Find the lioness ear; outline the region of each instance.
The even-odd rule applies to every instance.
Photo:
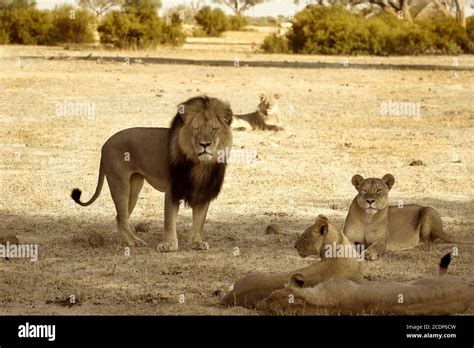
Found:
[[[385,174],[381,180],[387,185],[389,190],[392,188],[395,182],[395,180],[394,176],[390,174]]]
[[[328,219],[327,217],[323,215],[319,215],[316,221],[316,224],[319,225],[319,229],[317,233],[318,233],[321,235],[325,235],[328,231]]]
[[[289,285],[292,287],[302,288],[305,282],[305,278],[302,274],[296,273],[298,274],[293,274],[290,279]]]
[[[266,98],[265,94],[261,93],[260,96],[260,101],[262,101]]]
[[[361,176],[362,175],[357,174],[352,177],[352,183],[356,190],[359,190],[359,185],[363,183],[365,179]]]

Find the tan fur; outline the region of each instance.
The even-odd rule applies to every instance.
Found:
[[[300,255],[304,257],[312,255],[320,255],[321,261],[304,268],[288,273],[271,274],[253,273],[242,278],[235,283],[232,290],[222,299],[221,303],[228,306],[236,305],[254,309],[258,302],[262,300],[276,290],[283,288],[286,282],[287,284],[292,277],[299,279],[305,279],[299,284],[304,287],[310,287],[330,278],[335,278],[350,279],[356,282],[362,282],[362,272],[363,268],[362,263],[355,257],[338,257],[330,258],[326,256],[325,250],[327,246],[333,246],[333,243],[351,248],[350,244],[346,237],[334,225],[330,224],[325,216],[319,215],[316,221],[312,226],[308,227],[295,243],[295,247]]]
[[[374,260],[387,249],[392,250],[408,249],[417,246],[420,240],[431,241],[439,238],[447,242],[455,242],[455,240],[444,232],[443,225],[439,215],[435,209],[418,205],[388,206],[388,194],[395,181],[394,177],[390,174],[385,175],[382,179],[374,178],[365,179],[357,174],[352,178],[352,182],[358,193],[351,205],[344,226],[344,233],[352,243],[363,244],[365,248],[365,255],[367,259]]]
[[[283,130],[280,123],[279,114],[279,109],[277,101],[279,98],[279,94],[271,95],[260,94],[260,102],[255,112],[241,115],[234,115],[234,120],[233,129],[235,130],[244,131],[249,129],[256,130],[268,130],[279,131]]]
[[[368,282],[360,284],[348,279],[330,279],[309,288],[303,288],[296,282],[292,282],[285,288],[274,292],[264,300],[258,303],[257,308],[267,314],[290,315],[345,315],[378,314],[413,315],[449,315],[466,312],[474,300],[474,286],[460,279],[448,276],[438,278],[417,280],[408,283],[392,282]]]
[[[197,97],[189,100],[179,106],[178,113],[173,122],[179,121],[184,124],[174,132],[169,128],[133,128],[120,131],[108,139],[103,146],[99,174],[99,180],[94,196],[86,204],[80,201],[80,190],[75,189],[72,195],[74,200],[84,207],[94,202],[100,194],[104,177],[106,177],[117,212],[117,227],[128,245],[146,244],[146,242],[134,235],[129,227],[129,217],[132,213],[145,180],[157,190],[165,193],[164,232],[164,242],[158,245],[158,251],[171,251],[179,249],[176,231],[176,219],[180,203],[172,200],[170,188],[170,160],[176,159],[182,154],[195,165],[192,170],[193,183],[198,188],[200,184],[202,175],[211,165],[216,163],[219,150],[224,150],[232,147],[232,134],[229,126],[232,119],[232,112],[229,105],[215,98]],[[208,244],[202,240],[202,231],[209,203],[193,207],[193,224],[191,234],[191,243],[193,249],[208,249]]]

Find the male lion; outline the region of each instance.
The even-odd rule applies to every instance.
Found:
[[[71,196],[74,201],[82,206],[87,206],[94,202],[100,194],[105,176],[107,180],[117,212],[117,227],[128,245],[147,244],[133,234],[129,226],[129,218],[135,206],[145,179],[153,188],[165,193],[164,214],[164,241],[158,245],[158,251],[174,251],[178,249],[178,243],[176,231],[176,220],[181,199],[193,208],[193,224],[191,234],[191,248],[200,250],[209,248],[208,243],[202,240],[202,231],[210,201],[217,197],[222,187],[226,165],[217,161],[218,152],[232,147],[232,135],[230,127],[233,114],[229,105],[215,98],[201,96],[189,99],[179,106],[179,110],[171,124],[171,128],[132,128],[121,131],[109,138],[103,146],[97,188],[92,198],[86,203],[80,202],[81,190],[73,189]]]
[[[457,242],[443,231],[443,224],[438,213],[435,209],[414,204],[399,206],[388,206],[388,193],[396,181],[392,174],[386,174],[382,179],[372,178],[364,179],[361,175],[357,174],[352,177],[352,183],[358,192],[351,205],[345,221],[343,232],[351,242],[365,245],[365,255],[367,259],[374,260],[387,249],[396,250],[412,248],[419,244],[420,239],[433,241],[438,238],[451,243]]]
[[[244,131],[250,128],[253,130],[267,130],[280,131],[284,129],[280,125],[280,121],[278,116],[279,110],[277,100],[279,97],[278,93],[272,96],[270,95],[260,94],[260,102],[255,112],[249,114],[239,115],[234,115],[234,130]]]
[[[311,287],[329,278],[336,278],[349,279],[358,283],[362,281],[363,264],[360,260],[356,251],[342,232],[329,222],[325,215],[319,215],[314,224],[306,229],[294,245],[301,257],[306,257],[312,255],[317,255],[321,257],[321,261],[306,267],[287,273],[271,274],[253,273],[245,276],[236,282],[231,291],[222,299],[221,303],[228,306],[241,306],[249,308],[255,308],[258,302],[270,295],[274,291],[283,288],[293,277],[300,280],[300,287]],[[327,250],[334,247],[342,248],[353,251],[347,255],[328,257]]]

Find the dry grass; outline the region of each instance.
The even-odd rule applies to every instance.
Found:
[[[473,202],[473,153],[474,149],[472,104],[474,72],[423,71],[336,69],[292,69],[206,66],[103,63],[71,60],[21,59],[21,68],[14,65],[17,56],[86,55],[84,51],[61,51],[57,48],[3,47],[0,62],[1,169],[0,234],[15,233],[23,243],[39,243],[40,259],[35,263],[21,259],[0,260],[0,314],[255,314],[242,308],[222,309],[211,294],[214,290],[227,287],[244,274],[253,271],[288,271],[313,262],[298,257],[292,245],[297,236],[320,214],[325,214],[340,227],[355,191],[350,183],[351,175],[380,176],[390,171],[397,181],[391,194],[391,200],[430,205],[439,210],[448,233],[461,238],[471,238],[474,223]],[[150,223],[151,230],[140,235],[152,246],[133,249],[127,258],[114,226],[115,210],[107,187],[93,207],[83,208],[72,204],[69,194],[73,187],[81,187],[86,199],[95,191],[101,144],[116,131],[132,126],[167,126],[175,112],[176,105],[191,96],[204,93],[231,101],[235,114],[254,111],[260,92],[280,93],[282,117],[287,130],[279,133],[261,132],[235,133],[234,147],[258,151],[257,166],[235,164],[230,166],[222,194],[211,206],[204,234],[212,248],[207,252],[192,252],[186,243],[191,224],[191,212],[187,208],[180,212],[178,223],[181,252],[160,255],[153,248],[161,238],[163,218],[163,195],[145,185],[131,221]],[[410,251],[392,252],[366,266],[366,278],[377,281],[411,280],[436,274],[439,258],[453,245],[434,243]],[[201,51],[193,49],[167,49],[157,52],[94,52],[94,56],[103,55],[181,57],[200,59],[234,59],[237,54],[249,60],[341,61],[340,57],[273,56],[253,54],[240,49],[233,51]],[[390,100],[421,102],[421,118],[379,116],[379,104]],[[55,116],[55,104],[64,100],[95,102],[97,110],[96,118]],[[474,282],[472,245],[462,245],[450,269],[450,273]],[[355,61],[373,63],[403,63],[451,65],[452,57],[359,58]],[[104,247],[92,248],[87,242],[87,235],[94,231],[105,237]],[[69,307],[58,303],[74,293],[80,304]],[[265,235],[265,229],[270,222],[280,227],[281,234]],[[474,67],[474,57],[458,57],[461,65]],[[411,167],[409,162],[421,159],[427,166]],[[184,305],[178,302],[180,293],[185,295]],[[236,246],[240,249],[240,257],[233,256]]]

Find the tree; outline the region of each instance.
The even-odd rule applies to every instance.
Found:
[[[96,14],[97,18],[102,16],[110,9],[116,6],[118,6],[122,5],[124,1],[122,0],[79,0],[78,2],[79,6],[86,8],[92,11]]]
[[[244,14],[244,12],[250,9],[250,8],[269,0],[213,0],[214,3],[222,4],[232,9],[232,10],[236,16],[240,15],[240,16]]]

